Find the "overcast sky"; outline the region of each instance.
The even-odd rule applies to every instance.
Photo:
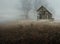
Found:
[[[55,16],[56,20],[60,20],[60,0],[47,0],[50,6],[54,9],[55,13]]]
[[[21,11],[24,10],[24,7],[25,9],[27,8],[29,11],[30,9],[34,8],[34,7],[37,8],[37,5],[40,6],[41,3],[41,1],[45,4],[46,4],[51,7],[53,10],[54,11],[54,18],[57,19],[57,20],[60,19],[60,1],[59,0],[0,0],[0,20],[2,20],[3,19],[4,20],[4,19],[12,19],[12,18],[14,19],[19,16],[19,14],[23,13]],[[28,4],[28,6],[26,6]],[[27,7],[29,7],[28,9]],[[25,5],[24,5],[25,2]],[[31,3],[30,2],[31,2]],[[29,4],[28,3],[29,3]],[[48,3],[48,4],[47,3]],[[24,5],[24,6],[23,6]],[[26,8],[25,7],[26,7]]]

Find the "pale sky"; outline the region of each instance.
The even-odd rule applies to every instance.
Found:
[[[34,0],[33,1],[32,0],[26,0],[26,1],[25,0],[0,0],[0,20],[9,20],[9,19],[14,19],[17,18],[19,16],[19,14],[22,14],[22,10],[25,8],[26,9],[25,6],[27,7],[30,7],[30,10],[33,7],[33,5],[35,5],[35,7],[37,7],[37,5],[40,5],[41,4],[41,2],[39,2],[40,0],[37,0],[38,3],[34,3]],[[43,3],[45,4],[46,1],[48,4],[47,5],[50,6],[53,10],[54,11],[54,17],[56,20],[60,20],[60,0],[43,0],[44,2]],[[32,3],[31,5],[30,4],[28,6],[26,6],[27,5],[27,3],[30,3],[30,2]],[[24,5],[24,3],[26,4]],[[24,2],[27,2],[27,3]],[[32,5],[32,4],[34,4]],[[24,5],[24,7],[23,6]],[[36,1],[36,0],[35,1]],[[28,2],[27,1],[28,1]],[[31,1],[32,1],[32,2]],[[31,6],[31,7],[30,6]],[[29,8],[28,9],[29,9]]]
[[[55,12],[55,16],[54,16],[56,20],[60,20],[60,0],[47,0],[49,4],[54,10]]]

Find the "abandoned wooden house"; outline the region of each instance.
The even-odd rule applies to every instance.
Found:
[[[42,6],[37,10],[38,14],[37,19],[53,19],[52,16],[52,14],[43,6]]]

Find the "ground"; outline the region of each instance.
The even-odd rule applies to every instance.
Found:
[[[27,20],[29,21],[20,21],[14,22],[16,21],[4,24],[1,24],[0,27],[0,44],[60,44],[60,22],[51,21],[47,20],[42,20],[38,21],[40,20],[36,21],[31,21]]]

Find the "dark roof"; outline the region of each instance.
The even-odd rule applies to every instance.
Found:
[[[43,6],[41,6],[37,11],[37,12],[41,10],[41,8],[44,8],[48,13],[52,15],[51,12],[50,12]]]
[[[36,11],[38,11],[42,8],[46,8],[42,6]]]

